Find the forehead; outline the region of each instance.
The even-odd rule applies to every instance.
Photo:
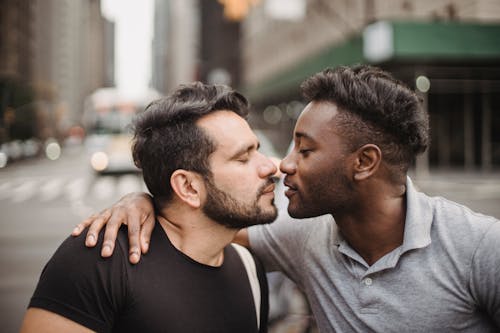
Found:
[[[257,140],[256,136],[251,129],[245,119],[233,112],[223,110],[221,111],[216,111],[201,118],[197,121],[197,125],[204,129],[216,143],[217,147],[216,152],[220,152],[230,154],[234,150],[245,144],[254,144]]]
[[[304,109],[297,121],[294,132],[295,139],[304,137],[312,139],[316,141],[321,141],[321,138],[326,135],[331,134],[334,129],[335,120],[334,119],[339,112],[336,104],[331,102],[310,102]]]

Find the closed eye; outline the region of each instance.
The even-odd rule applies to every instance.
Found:
[[[299,153],[303,155],[308,155],[311,151],[312,153],[312,149],[299,149]]]
[[[243,163],[247,163],[249,160],[249,153],[247,152],[241,155],[236,158],[236,161]]]

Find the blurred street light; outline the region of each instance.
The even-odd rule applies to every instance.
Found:
[[[46,155],[48,159],[52,160],[56,160],[60,157],[61,153],[61,148],[57,141],[54,139],[48,139],[47,142],[45,150]]]
[[[250,10],[250,7],[258,4],[261,0],[218,0],[224,7],[224,16],[228,19],[232,21],[240,21],[247,15]]]
[[[109,163],[109,160],[107,154],[103,152],[99,151],[94,153],[91,158],[91,165],[95,171],[102,171],[106,169]]]
[[[267,15],[273,19],[279,20],[298,21],[302,20],[305,16],[306,10],[306,0],[265,0],[265,10]]]

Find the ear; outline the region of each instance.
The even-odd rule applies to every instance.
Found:
[[[203,188],[203,183],[200,175],[194,172],[188,171],[181,169],[177,169],[179,170],[174,171],[170,179],[170,183],[173,190],[178,197],[182,201],[193,208],[200,208],[202,200],[201,196]]]
[[[357,150],[355,154],[354,173],[354,180],[363,180],[368,178],[375,174],[379,168],[381,161],[382,157],[382,153],[380,149],[377,145],[371,144],[366,144],[361,147]]]

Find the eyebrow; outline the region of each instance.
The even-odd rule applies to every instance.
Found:
[[[246,153],[255,148],[257,150],[258,150],[260,146],[260,142],[257,141],[257,144],[254,143],[250,144],[245,144],[240,146],[235,152],[230,155],[230,159],[234,159]]]
[[[300,139],[302,138],[307,139],[311,141],[317,141],[314,138],[307,134],[302,132],[295,132],[295,138]]]

